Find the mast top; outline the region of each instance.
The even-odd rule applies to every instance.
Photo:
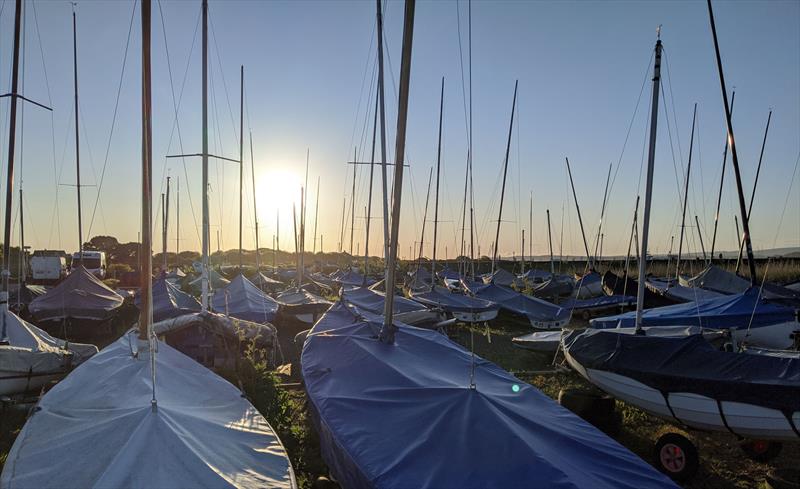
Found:
[[[657,42],[660,43],[660,38],[662,26],[662,24],[659,24],[657,28]]]

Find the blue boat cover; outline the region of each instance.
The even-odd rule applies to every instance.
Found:
[[[212,307],[215,312],[228,315],[235,318],[258,323],[267,323],[273,320],[278,310],[278,302],[265,294],[254,284],[240,273],[225,289],[219,289],[213,294]]]
[[[575,310],[594,309],[599,309],[616,306],[632,305],[636,305],[636,297],[624,295],[618,295],[607,295],[585,299],[579,299],[571,298],[565,301],[560,304],[562,308]]]
[[[492,283],[473,287],[469,290],[478,298],[490,301],[498,304],[502,310],[539,322],[567,321],[571,315],[569,310],[546,301],[519,293],[509,288]]]
[[[156,322],[195,312],[200,311],[201,307],[200,303],[192,296],[182,291],[171,283],[164,277],[154,281],[152,291],[153,321]],[[136,303],[139,307],[141,300],[141,295],[136,295]]]
[[[333,276],[332,277],[335,282],[341,285],[358,286],[363,286],[361,285],[369,286],[375,284],[375,280],[369,278],[365,278],[363,275],[352,269],[345,272],[340,272]]]
[[[450,269],[449,267],[445,267],[445,268],[437,272],[438,277],[443,280],[447,279],[454,280],[459,280],[463,277],[456,271]]]
[[[474,356],[474,388],[470,388],[471,353],[439,333],[399,323],[393,345],[376,340],[382,322],[379,317],[336,303],[316,324],[305,341],[301,358],[303,375],[313,419],[319,431],[322,455],[337,481],[345,488],[507,488],[530,487],[567,488],[632,488],[675,487],[671,481],[616,442],[536,389],[490,362]]]
[[[342,297],[345,301],[371,313],[376,314],[383,314],[385,301],[385,294],[368,288],[360,287],[355,288],[344,288],[342,292]],[[398,314],[419,311],[428,309],[420,303],[401,296],[395,295],[393,303],[393,313]]]
[[[699,334],[681,337],[648,336],[590,329],[569,333],[563,340],[565,350],[584,368],[613,372],[634,379],[663,393],[676,392],[686,392],[706,396],[719,401],[742,402],[788,412],[800,411],[800,359],[720,351],[714,347]]]
[[[450,292],[445,288],[438,286],[434,286],[431,290],[411,293],[411,298],[416,301],[430,308],[439,308],[447,312],[479,312],[495,310],[499,310],[499,305],[489,301],[460,294],[454,294]]]
[[[744,293],[651,309],[643,311],[642,326],[663,326],[667,325],[696,326],[714,329],[727,329],[731,328],[746,329],[752,320],[752,328],[794,321],[797,313],[791,308],[759,300],[757,288],[752,288]],[[623,314],[590,320],[590,327],[600,329],[635,326],[635,310]]]

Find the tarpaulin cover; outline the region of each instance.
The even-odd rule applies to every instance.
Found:
[[[151,404],[153,390],[149,342],[137,340],[137,333],[132,331],[107,347],[77,369],[43,396],[14,443],[0,477],[0,486],[9,489],[24,488],[99,487],[184,488],[189,487],[295,487],[294,475],[284,447],[269,424],[234,386],[166,344],[159,342],[155,360],[155,383],[156,409]]]
[[[529,269],[519,276],[520,278],[527,282],[536,283],[540,283],[548,280],[552,277],[551,273],[546,271],[535,269]]]
[[[200,311],[201,307],[200,303],[192,296],[182,291],[165,278],[162,278],[154,281],[152,288],[153,321],[157,322],[163,320],[194,312]],[[139,307],[141,300],[138,294],[135,302]]]
[[[567,277],[556,276],[540,284],[536,284],[532,290],[532,294],[538,297],[545,298],[555,298],[570,295],[574,289],[574,284],[571,278]]]
[[[627,276],[619,276],[610,271],[606,271],[602,276],[602,280],[604,291],[609,295],[624,295],[638,297],[638,282]],[[683,300],[674,300],[650,289],[646,287],[644,289],[644,307],[647,308],[659,307],[684,302]]]
[[[45,294],[34,299],[28,306],[31,314],[36,321],[58,320],[66,318],[95,320],[99,321],[109,319],[123,303],[123,298],[104,284],[82,266],[78,266],[60,283]]]
[[[320,436],[322,455],[335,478],[345,488],[508,488],[531,487],[566,488],[626,488],[675,487],[671,481],[610,438],[528,384],[480,357],[474,357],[474,389],[470,389],[471,353],[439,333],[398,323],[394,344],[387,344],[375,339],[382,325],[381,318],[351,309],[339,302],[316,324],[305,341],[302,354],[302,370],[312,414]]]
[[[153,323],[153,332],[160,337],[192,327],[197,327],[234,343],[240,341],[253,341],[259,348],[265,348],[272,345],[277,334],[276,328],[270,324],[264,324],[235,318],[212,312],[200,312],[186,314]]]
[[[565,350],[583,367],[616,373],[636,380],[662,392],[685,392],[706,396],[719,401],[747,403],[783,411],[800,411],[800,359],[721,351],[715,348],[699,334],[681,337],[658,337],[589,329],[570,333],[563,340]]]
[[[699,287],[725,294],[733,294],[742,292],[746,290],[751,286],[750,281],[732,272],[724,270],[714,265],[710,265],[696,276],[688,279],[681,278],[681,284],[690,287]],[[791,289],[767,282],[763,283],[763,286],[759,283],[764,298],[771,299],[800,299],[800,294]]]
[[[482,277],[484,283],[494,283],[498,285],[509,287],[516,285],[524,286],[524,282],[512,273],[504,269],[501,268],[496,270],[493,274],[487,274]]]
[[[440,308],[448,312],[479,312],[495,310],[499,310],[499,305],[489,301],[460,294],[454,294],[450,292],[445,288],[438,286],[434,286],[431,290],[411,293],[411,298],[416,301],[428,307],[435,308]]]
[[[646,281],[646,288],[651,291],[677,303],[686,302],[691,302],[721,297],[727,295],[697,287],[688,287],[681,285],[679,281],[673,278],[648,278]]]
[[[25,321],[10,311],[5,311],[5,332],[8,345],[0,345],[0,395],[14,394],[18,393],[14,387],[18,382],[3,377],[19,375],[31,375],[35,376],[50,373],[66,373],[70,367],[76,366],[89,358],[99,350],[93,345],[69,342],[53,337],[44,331]],[[2,327],[0,327],[0,336],[2,336]]]
[[[276,298],[280,308],[291,314],[298,314],[311,313],[315,314],[324,312],[331,306],[331,302],[304,289],[291,289],[277,295]]]
[[[581,276],[576,274],[574,281],[574,286],[577,292],[576,291],[577,298],[582,299],[600,296],[604,294],[601,275],[595,271],[591,271]]]
[[[260,289],[243,275],[239,273],[230,283],[227,287],[215,291],[212,301],[213,311],[244,320],[259,323],[271,322],[276,316],[278,309],[278,301],[268,296]]]
[[[636,297],[631,296],[613,295],[609,296],[605,295],[597,297],[585,299],[579,299],[571,298],[561,303],[560,306],[568,310],[598,309],[616,306],[632,305],[636,305]]]
[[[209,269],[208,275],[209,285],[212,290],[219,289],[226,287],[231,282],[225,278],[213,269]],[[201,275],[189,283],[190,286],[200,290],[202,286],[202,271],[200,271]]]
[[[491,284],[474,287],[470,290],[478,298],[493,302],[499,305],[501,309],[516,315],[520,315],[538,322],[544,322],[563,321],[568,319],[570,315],[569,310],[543,300],[522,294],[509,288],[498,285]]]
[[[754,288],[740,294],[658,308],[643,310],[642,326],[680,325],[685,326],[693,325],[714,329],[747,328],[752,318],[752,328],[795,321],[795,311],[790,308],[775,304],[766,303],[758,298],[758,290]],[[622,314],[590,320],[590,327],[600,329],[635,326],[635,311]]]
[[[456,271],[452,270],[446,266],[445,268],[437,272],[437,276],[441,279],[459,280],[463,277]]]
[[[386,294],[371,290],[368,288],[358,287],[356,288],[344,288],[342,291],[342,297],[345,301],[374,314],[383,314]],[[396,295],[393,301],[393,313],[396,314],[428,310],[425,306],[418,302]]]
[[[332,277],[335,282],[341,285],[360,286],[364,285],[369,286],[374,284],[375,280],[369,278],[365,278],[363,275],[352,269],[345,272],[341,272]]]
[[[286,286],[284,283],[269,277],[262,272],[259,271],[252,275],[251,282],[264,291],[276,291],[284,289]]]

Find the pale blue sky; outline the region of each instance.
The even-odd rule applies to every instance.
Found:
[[[725,136],[723,110],[705,1],[627,2],[473,2],[473,92],[476,225],[483,255],[493,241],[502,164],[515,78],[520,84],[500,248],[502,255],[519,253],[521,228],[528,228],[528,198],[534,192],[533,254],[547,253],[545,209],[550,208],[556,248],[564,209],[564,253],[582,254],[576,214],[566,179],[564,156],[569,156],[590,240],[596,232],[608,163],[617,164],[651,56],[657,27],[661,23],[666,59],[664,87],[677,171],[687,161],[693,102],[699,105],[689,203],[691,223],[698,214],[708,248]],[[297,2],[215,1],[210,2],[213,103],[211,107],[211,151],[235,158],[239,149],[232,118],[238,126],[238,69],[245,64],[248,120],[254,136],[262,246],[270,246],[275,229],[275,204],[298,192],[304,169],[306,149],[310,149],[308,240],[310,249],[317,175],[321,177],[319,229],[328,251],[338,246],[343,197],[350,198],[352,169],[345,164],[358,144],[361,159],[367,158],[374,65],[374,2]],[[774,109],[751,225],[756,248],[800,245],[800,174],[787,195],[800,144],[800,1],[744,2],[719,1],[714,4],[727,84],[737,89],[734,122],[745,189],[749,197],[768,110]],[[50,114],[30,106],[25,109],[22,173],[26,195],[26,240],[35,248],[77,249],[74,187],[58,187],[59,219],[54,218],[56,183],[74,184],[74,136],[72,131],[71,6],[68,2],[40,1],[36,3],[37,30],[31,1],[26,10],[25,95],[54,106],[52,132]],[[438,253],[455,255],[467,148],[457,25],[459,8],[465,57],[467,2],[421,1],[417,6],[407,147],[410,169],[404,190],[401,255],[419,238],[428,172],[435,160],[440,78],[446,77],[443,165]],[[133,5],[129,2],[85,1],[77,4],[83,183],[98,184],[104,161]],[[137,9],[98,213],[89,229],[98,187],[84,189],[84,235],[108,234],[135,241],[139,220],[139,119],[140,27]],[[200,160],[187,160],[188,186],[181,161],[162,158],[181,151],[173,130],[174,111],[158,4],[154,3],[153,50],[155,187],[161,188],[165,167],[181,180],[181,249],[200,249],[186,188],[191,192],[195,213],[199,212]],[[199,30],[191,59],[189,54],[199,14],[200,2],[164,1],[162,5],[176,94],[180,90],[187,65],[189,69],[178,117],[185,152],[200,151],[200,83]],[[604,253],[625,253],[639,177],[650,89],[646,84],[606,212]],[[659,130],[651,251],[666,253],[671,235],[678,235],[680,205],[663,98]],[[222,248],[235,248],[238,166],[230,163],[211,164],[211,233],[222,227]],[[387,46],[393,81],[387,81],[389,152],[393,153],[403,4],[391,0],[385,14]],[[735,247],[734,214],[738,210],[730,165],[726,177],[717,250]],[[9,91],[13,1],[3,0],[0,18],[0,90]],[[355,244],[363,246],[366,166],[358,169]],[[290,202],[281,207],[281,249],[292,249]],[[252,248],[253,224],[248,164],[244,246]],[[8,102],[0,101],[0,138],[3,168],[6,162]],[[381,222],[373,219],[371,254],[381,253]],[[374,215],[380,216],[379,178],[375,179]],[[432,226],[426,229],[426,256],[431,252]],[[688,248],[700,251],[692,228]],[[349,199],[344,248],[349,249]],[[44,53],[50,97],[41,66]],[[779,230],[778,222],[788,198],[788,206]],[[172,225],[170,249],[174,249],[175,229]],[[230,113],[222,76],[230,98]]]

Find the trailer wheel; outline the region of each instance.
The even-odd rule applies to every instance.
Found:
[[[682,482],[690,480],[695,474],[699,466],[699,458],[696,447],[689,439],[677,433],[668,433],[661,436],[656,443],[654,449],[654,460],[657,468],[672,479],[678,482]]]
[[[758,462],[768,462],[777,457],[780,453],[783,445],[779,442],[760,440],[746,440],[740,444],[740,447],[747,457]]]

